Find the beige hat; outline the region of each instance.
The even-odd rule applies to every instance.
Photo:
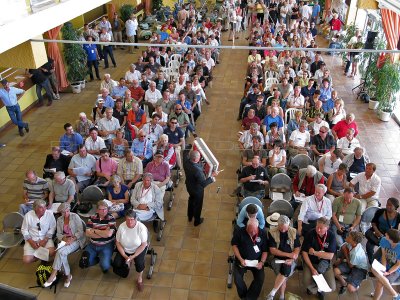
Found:
[[[267,216],[266,220],[269,225],[276,226],[278,225],[278,220],[280,216],[280,214],[276,212],[277,213],[274,213],[268,217]]]

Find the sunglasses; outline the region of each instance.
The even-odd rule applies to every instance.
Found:
[[[41,229],[40,222],[39,222],[35,225],[37,225],[39,231],[41,231]]]
[[[321,130],[318,132],[322,133],[326,133],[326,131],[321,131]]]
[[[146,137],[146,135],[141,135],[138,137]]]

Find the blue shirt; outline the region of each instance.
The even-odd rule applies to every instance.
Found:
[[[151,158],[153,153],[152,150],[152,142],[147,139],[146,139],[142,142],[137,138],[133,140],[131,149],[133,152],[135,156],[143,156],[147,159],[149,159]]]
[[[400,261],[400,243],[397,243],[395,247],[393,249],[390,243],[385,236],[380,241],[379,246],[384,249],[385,249],[386,255],[386,270],[389,270],[392,266],[396,264],[399,259]],[[400,271],[400,267],[396,272],[399,273]]]
[[[10,90],[8,91],[3,88],[0,89],[0,97],[5,107],[6,106],[14,106],[18,104],[17,94],[18,95],[23,94],[24,92],[24,90],[13,87],[9,87]]]
[[[99,99],[103,99],[105,103],[104,102],[104,107],[109,108],[114,108],[115,103],[113,98],[112,97],[108,95],[105,100],[103,97],[98,98],[96,102],[96,105]]]
[[[249,204],[247,205],[245,205],[241,210],[237,218],[237,220],[236,222],[239,227],[243,227],[245,226],[244,221],[246,219],[248,219],[246,209]],[[259,228],[262,229],[265,227],[265,220],[262,208],[257,205],[258,210],[256,216],[256,218],[259,222]]]
[[[317,17],[319,15],[320,11],[320,5],[318,4],[314,4],[312,11],[312,17]]]
[[[114,97],[124,97],[125,95],[125,91],[129,89],[127,88],[129,87],[123,86],[117,85],[119,86],[114,87],[112,90],[111,96]]]
[[[70,137],[65,134],[60,137],[60,146],[61,150],[66,150],[72,153],[76,153],[78,150],[78,146],[81,144],[83,144],[83,140],[82,136],[78,133],[75,133],[71,136]]]
[[[327,113],[332,109],[334,108],[334,102],[331,98],[329,99],[325,102],[323,102],[322,107],[323,111],[326,113]]]
[[[96,61],[97,59],[97,54],[96,50],[97,48],[95,44],[84,44],[83,47],[87,55],[87,61]]]
[[[185,100],[184,105],[185,108],[189,110],[193,110],[192,109],[190,102],[187,100]],[[174,103],[179,104],[181,104],[181,102],[182,101],[178,100]]]
[[[323,103],[327,101],[327,100],[333,98],[331,97],[332,89],[329,85],[329,87],[325,89],[326,88],[322,87],[320,88],[320,92],[319,101],[320,99]]]
[[[278,127],[278,129],[281,129],[283,126],[283,122],[282,118],[278,115],[274,118],[270,115],[267,115],[264,119],[263,123],[266,127],[267,131],[271,130],[270,129],[270,124],[274,123],[273,122],[277,123]]]

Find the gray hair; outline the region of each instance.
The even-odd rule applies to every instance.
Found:
[[[308,126],[308,122],[306,120],[302,120],[300,123],[300,127],[301,125]]]
[[[316,186],[315,184],[315,189],[319,189],[324,191],[324,195],[327,191],[327,187],[323,184],[317,184]]]
[[[259,227],[259,221],[255,218],[250,218],[247,223],[247,227],[252,226]]]
[[[86,117],[86,113],[82,112],[80,114],[79,112],[79,117]]]
[[[250,129],[251,128],[258,130],[259,130],[259,125],[256,123],[251,123],[250,125]]]
[[[54,175],[54,177],[58,177],[60,179],[65,179],[65,177],[66,177],[64,172],[60,171],[56,172]]]
[[[290,224],[290,220],[287,216],[283,215],[279,215],[281,216],[279,217],[277,223],[278,221],[278,224],[284,225],[288,225]]]
[[[120,184],[122,181],[122,180],[120,176],[116,174],[114,175],[112,175],[110,180],[113,184],[114,183],[118,181]]]
[[[315,176],[317,172],[317,169],[312,165],[308,165],[306,169],[307,169],[306,172],[307,174],[311,176]]]
[[[148,172],[143,174],[143,179],[147,178],[151,178],[149,179],[153,180],[153,174]]]
[[[191,161],[193,161],[198,158],[200,157],[200,153],[196,150],[192,150],[191,152],[190,150],[189,157]]]
[[[36,200],[35,200],[33,204],[33,208],[34,210],[39,207],[44,206],[46,206],[46,201],[45,201],[42,199],[38,199]]]

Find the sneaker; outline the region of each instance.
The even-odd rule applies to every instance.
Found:
[[[25,127],[25,130],[28,134],[30,129],[29,128],[28,122]]]
[[[0,143],[0,148],[6,147],[6,144],[4,144]]]
[[[319,300],[324,300],[325,298],[325,293],[323,292],[317,292],[317,296]]]
[[[345,293],[347,289],[347,287],[345,286],[341,286],[343,287],[340,287],[339,291],[339,295],[341,295]]]
[[[22,138],[24,136],[24,132],[23,129],[21,129],[19,130],[19,134]]]
[[[60,100],[60,95],[59,94],[55,94],[55,98],[56,100]]]
[[[398,295],[393,297],[392,299],[395,300],[400,300],[400,294],[398,294]]]
[[[272,295],[268,294],[266,298],[266,300],[273,300],[274,297]]]

